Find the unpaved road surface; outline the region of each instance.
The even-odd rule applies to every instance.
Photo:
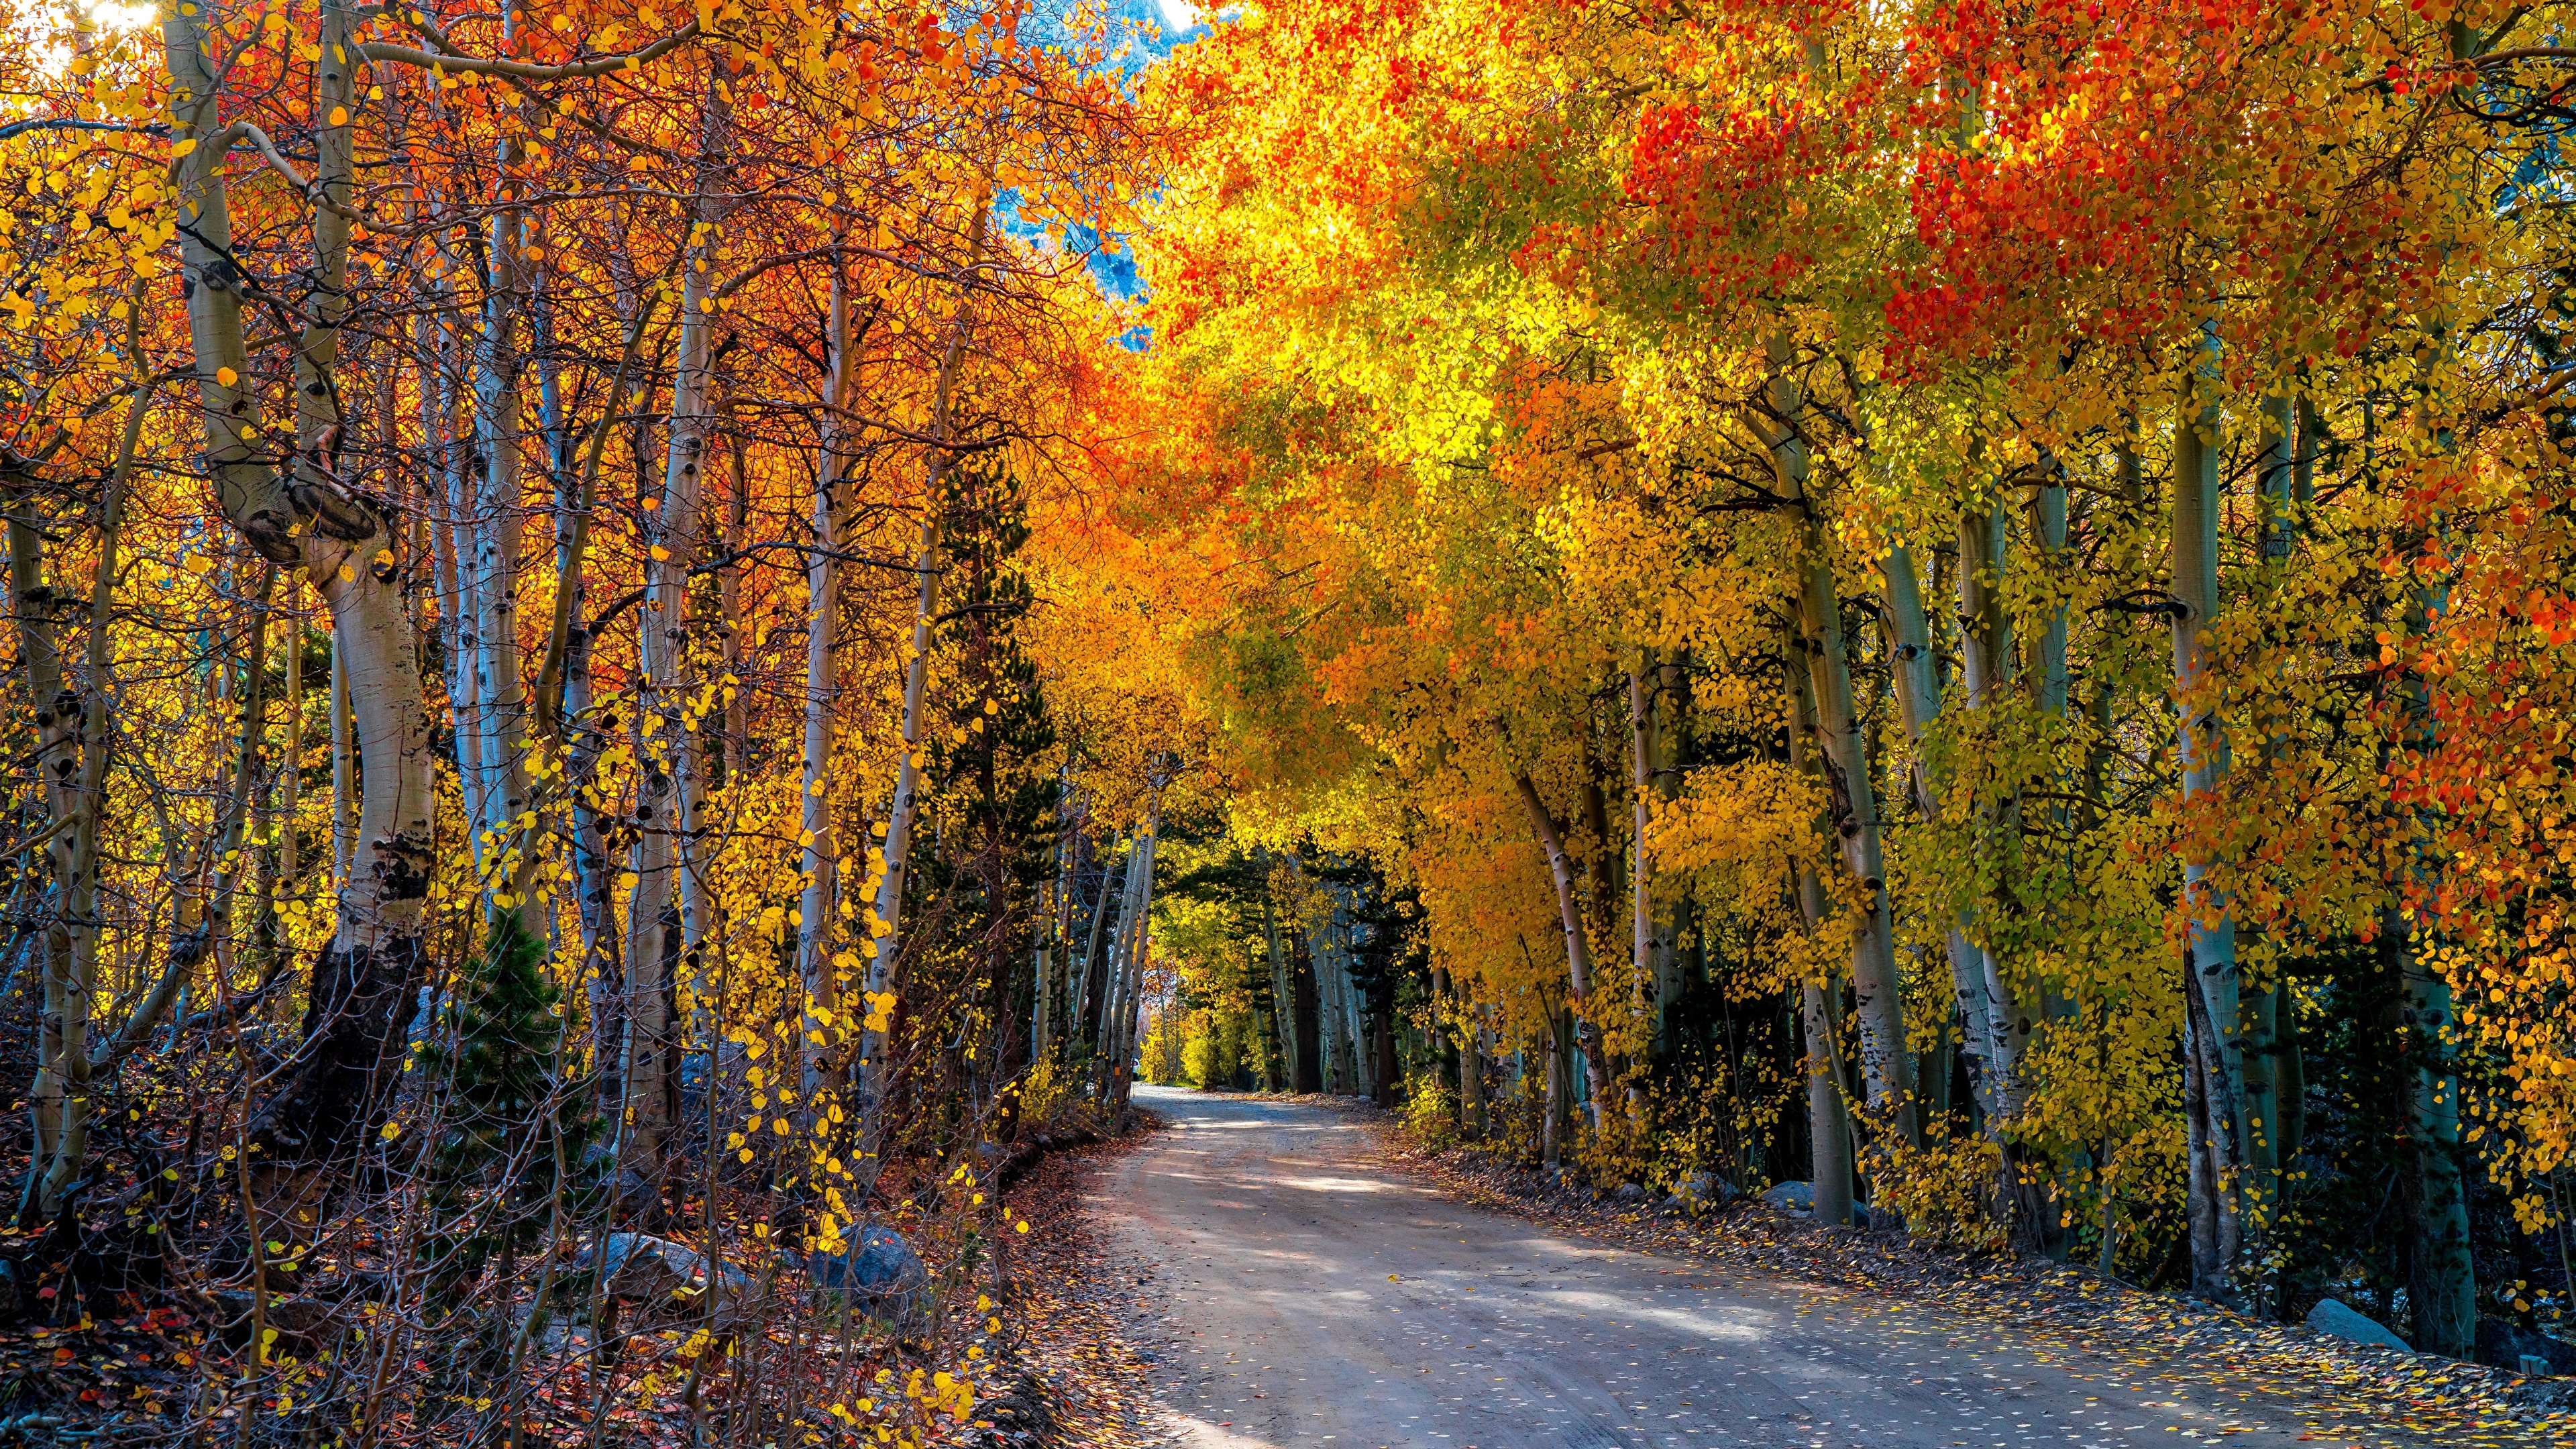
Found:
[[[2296,1402],[2177,1382],[2148,1345],[2116,1362],[2032,1342],[1997,1324],[1817,1283],[1743,1274],[1552,1235],[1511,1217],[1457,1204],[1374,1167],[1365,1127],[1353,1116],[1320,1108],[1139,1086],[1135,1095],[1171,1125],[1098,1181],[1090,1211],[1113,1247],[1139,1266],[1170,1441],[1187,1446],[1435,1446],[1439,1449],[1659,1449],[1663,1446],[1749,1445],[1868,1449],[2100,1445],[2141,1446],[2224,1439],[2242,1445],[2421,1443],[2410,1436],[2314,1430]]]

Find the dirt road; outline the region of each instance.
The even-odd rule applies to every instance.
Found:
[[[1514,1218],[1459,1205],[1371,1167],[1364,1127],[1350,1115],[1311,1107],[1140,1086],[1136,1096],[1172,1124],[1100,1182],[1090,1211],[1150,1286],[1145,1332],[1156,1341],[1171,1440],[1188,1446],[1437,1446],[1441,1449],[1639,1449],[1740,1444],[1866,1449],[2165,1444],[2223,1437],[2242,1445],[2290,1445],[2311,1434],[2295,1403],[2173,1382],[2151,1357],[2091,1360],[1958,1315],[1815,1283],[1729,1273],[1548,1234]],[[2336,1445],[2427,1442],[2345,1432],[2315,1439]]]

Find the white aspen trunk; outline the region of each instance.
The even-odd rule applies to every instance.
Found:
[[[344,648],[362,770],[357,855],[331,947],[315,971],[300,1047],[248,1124],[260,1154],[251,1172],[259,1198],[270,1204],[302,1200],[319,1168],[344,1159],[367,1136],[393,1078],[420,960],[431,851],[432,784],[414,631],[390,557],[394,521],[344,488],[332,467],[339,422],[329,376],[336,363],[348,236],[349,140],[346,125],[325,125],[317,135],[314,283],[297,350],[298,400],[329,424],[297,438],[295,479],[281,477],[246,431],[260,421],[256,395],[240,381],[248,367],[223,168],[228,133],[215,110],[219,90],[199,20],[166,6],[161,18],[174,90],[174,132],[199,143],[177,168],[185,224],[180,231],[207,467],[227,518],[266,559],[303,568],[331,609],[336,640]],[[324,8],[315,110],[326,115],[349,104],[348,19],[339,0]]]
[[[1904,1142],[1919,1145],[1921,1139],[1900,980],[1895,966],[1892,919],[1884,877],[1881,825],[1866,742],[1855,710],[1833,563],[1833,529],[1809,489],[1808,449],[1796,429],[1806,409],[1802,388],[1789,373],[1787,340],[1775,337],[1769,345],[1773,372],[1770,388],[1773,412],[1786,430],[1769,440],[1774,463],[1787,493],[1801,500],[1805,518],[1798,604],[1824,767],[1844,863],[1861,903],[1862,915],[1852,934],[1852,979],[1860,1017],[1862,1066],[1869,1104]]]
[[[286,713],[283,764],[278,783],[278,888],[291,897],[298,887],[300,845],[297,820],[303,753],[303,652],[306,630],[302,608],[301,580],[290,582],[286,671]]]
[[[672,1016],[676,961],[689,943],[685,921],[674,921],[675,874],[688,874],[689,784],[693,768],[688,699],[680,676],[686,660],[690,571],[695,559],[708,412],[715,240],[723,206],[714,196],[716,176],[731,142],[731,92],[719,81],[707,100],[701,121],[699,172],[684,272],[662,490],[649,541],[641,627],[636,753],[641,773],[625,958],[626,980],[625,1112],[618,1147],[619,1166],[647,1184],[658,1183],[675,1094],[669,1068],[679,1040]]]
[[[1918,812],[1927,822],[1939,819],[1942,785],[1924,754],[1924,739],[1942,710],[1941,690],[1920,583],[1909,549],[1892,547],[1881,564],[1892,623],[1889,653],[1897,700],[1913,761],[1909,774]],[[1966,935],[1973,918],[1964,911],[1945,933],[1944,943],[1963,1040],[1972,1068],[1972,1081],[1988,1138],[1998,1138],[2004,1113],[2003,1086],[1981,954]]]
[[[1653,1026],[1651,1041],[1661,1043],[1666,1005],[1663,962],[1652,895],[1653,859],[1649,844],[1655,772],[1653,756],[1655,724],[1644,677],[1654,664],[1650,652],[1639,668],[1629,670],[1627,680],[1630,712],[1633,813],[1631,862],[1632,972],[1637,991],[1648,998],[1643,1004]]]
[[[1074,854],[1070,817],[1075,811],[1063,778],[1059,778],[1059,800],[1055,813],[1055,850],[1057,871],[1044,902],[1045,924],[1034,962],[1031,1019],[1031,1067],[1049,1061],[1053,1050],[1057,975],[1060,969],[1069,969],[1069,906],[1071,873]]]
[[[1559,1012],[1551,1011],[1548,1017],[1547,1034],[1542,1043],[1544,1075],[1540,1134],[1542,1164],[1551,1170],[1561,1162],[1563,1126],[1571,1112],[1566,1097],[1569,1087],[1569,1075],[1565,1067],[1565,1052],[1560,1041],[1563,1031]]]
[[[1092,1008],[1096,995],[1104,986],[1100,956],[1106,924],[1111,913],[1110,879],[1118,856],[1120,836],[1113,831],[1106,853],[1100,856],[1102,879],[1087,929],[1087,940],[1080,967],[1080,985],[1073,1002],[1072,1024],[1069,1035],[1097,1055],[1099,1030],[1091,1025],[1093,1018]]]
[[[1318,1012],[1324,1072],[1323,1090],[1347,1096],[1356,1093],[1355,1047],[1347,1002],[1348,982],[1340,962],[1332,923],[1339,910],[1338,897],[1328,886],[1327,897],[1331,902],[1324,919],[1309,932],[1310,957],[1318,985]]]
[[[1368,1029],[1366,1004],[1350,970],[1355,960],[1351,903],[1337,892],[1334,929],[1347,1018],[1352,1074],[1359,1095],[1374,1098],[1376,1091],[1377,1062],[1371,1035]]]
[[[917,807],[921,747],[926,726],[926,686],[940,581],[938,562],[946,477],[953,462],[949,449],[952,399],[956,376],[972,332],[973,308],[962,295],[934,386],[916,563],[917,591],[914,624],[909,636],[901,755],[882,851],[882,873],[870,929],[876,933],[866,984],[872,1003],[894,994],[894,969],[902,945],[901,910]],[[860,1138],[872,1150],[880,1135],[890,1061],[885,1032],[863,1032],[859,1097]],[[967,265],[979,264],[989,221],[988,199],[979,194],[969,229]]]
[[[1052,1048],[1052,1014],[1050,1010],[1054,984],[1053,949],[1047,945],[1038,945],[1033,952],[1033,974],[1031,1032],[1031,1062],[1033,1066],[1047,1060]]]
[[[1341,1054],[1339,1044],[1341,1013],[1333,982],[1333,974],[1327,933],[1320,925],[1306,931],[1310,965],[1315,979],[1318,1033],[1318,1089],[1329,1094],[1339,1090]]]
[[[1983,510],[1965,510],[1959,524],[1959,609],[1962,626],[1962,682],[1968,708],[1981,712],[2000,703],[2009,687],[2012,651],[2009,618],[2002,590],[2006,566],[2005,514],[1990,504]],[[2034,1027],[2033,1017],[2007,980],[2003,962],[1991,944],[1978,945],[1995,1069],[2000,1080],[1995,1105],[2006,1122],[2020,1114],[2028,1091],[2021,1065]],[[2017,842],[2000,838],[2017,832],[2018,822],[2007,812],[1991,812],[1979,822],[1985,848],[2009,852]]]
[[[351,792],[354,782],[346,665],[336,640],[331,648],[330,707],[332,790],[331,815],[332,849],[332,889],[345,889],[350,875],[354,842],[354,818]]]
[[[1146,968],[1151,948],[1150,921],[1154,862],[1159,832],[1159,794],[1151,804],[1145,832],[1140,843],[1142,860],[1130,869],[1137,871],[1136,907],[1123,975],[1122,1003],[1118,1011],[1116,1053],[1112,1059],[1112,1109],[1124,1111],[1132,1081],[1136,1047],[1142,1019],[1142,1002]]]
[[[2186,983],[2209,1030],[2199,1049],[2205,1072],[2206,1136],[2212,1160],[2208,1181],[2210,1241],[2195,1243],[2194,1292],[2223,1301],[2234,1297],[2229,1274],[2242,1247],[2245,1092],[2239,1003],[2240,987],[2233,928],[2224,902],[2205,882],[2210,863],[2187,855],[2183,869],[2183,907],[2190,915],[2185,958]],[[2217,550],[2221,492],[2214,336],[2208,361],[2187,380],[2176,418],[2172,547],[2174,671],[2176,695],[2189,699],[2207,686],[2203,634],[2218,608]],[[2179,731],[2183,800],[2215,793],[2229,768],[2228,749],[2222,726],[2205,700],[2187,704]],[[2203,387],[2212,391],[2196,401],[2192,394]]]
[[[609,433],[630,404],[630,382],[643,332],[653,309],[648,295],[623,298],[630,318],[623,354],[577,475],[572,473],[569,436],[556,438],[555,597],[532,712],[549,738],[566,747],[566,778],[570,787],[576,924],[581,943],[580,977],[588,994],[593,1097],[610,1121],[623,1121],[626,1023],[626,990],[603,815],[609,807],[600,790],[597,766],[603,743],[602,723],[591,717],[591,665],[595,636],[587,621],[586,563],[589,513],[595,505],[597,473]]]
[[[1816,1222],[1849,1225],[1853,1195],[1854,1157],[1849,1105],[1836,1063],[1839,1051],[1837,1013],[1831,998],[1841,990],[1840,982],[1830,976],[1801,982],[1802,1019],[1807,1043],[1805,1066],[1811,1147],[1812,1212]],[[1792,635],[1781,640],[1791,726],[1788,732],[1792,771],[1811,778],[1821,777],[1815,735],[1814,693],[1802,641]],[[1830,902],[1812,864],[1800,862],[1791,883],[1810,936],[1826,926]]]
[[[807,559],[808,608],[800,783],[800,862],[803,878],[798,927],[798,971],[809,1005],[801,1037],[804,1047],[803,1095],[809,1104],[830,1079],[832,1050],[849,1037],[840,994],[842,970],[833,961],[839,893],[839,855],[829,795],[832,729],[839,692],[837,623],[840,587],[842,436],[856,378],[848,288],[843,266],[836,255],[829,292],[830,373],[811,515],[816,550]]]
[[[1472,1021],[1461,1034],[1459,1081],[1461,1131],[1467,1135],[1481,1137],[1486,1129],[1486,1085],[1484,1077],[1486,1066],[1485,1031],[1480,1021]]]
[[[522,674],[517,605],[523,549],[521,420],[523,362],[516,337],[517,317],[525,305],[522,215],[505,189],[488,222],[483,315],[474,357],[475,405],[469,552],[460,549],[461,582],[472,610],[471,719],[458,717],[459,742],[472,732],[479,812],[473,821],[485,867],[525,878],[533,861],[519,821],[529,798],[524,742],[530,732]],[[496,896],[517,893],[506,875],[486,884],[486,917],[505,909]],[[513,138],[502,141],[499,174],[506,177],[522,143]],[[516,6],[501,7],[504,47],[515,35]]]
[[[1573,1009],[1576,1015],[1574,1035],[1592,1082],[1605,1083],[1610,1079],[1597,1029],[1589,1019],[1592,977],[1588,943],[1576,887],[1575,867],[1562,842],[1562,833],[1527,773],[1515,776],[1515,784],[1537,840],[1549,866],[1555,888],[1566,949]],[[1594,1131],[1600,1130],[1598,1091],[1587,1094],[1586,1105]]]
[[[1116,1068],[1119,1013],[1125,1001],[1126,972],[1136,912],[1136,902],[1144,861],[1145,839],[1141,832],[1130,840],[1120,895],[1116,931],[1110,941],[1103,987],[1102,1010],[1096,1036],[1094,1070],[1098,1096],[1105,1101],[1109,1098]]]
[[[1273,1017],[1277,1027],[1288,1091],[1294,1092],[1300,1078],[1293,984],[1279,929],[1276,910],[1266,872],[1262,900],[1264,941],[1269,966],[1274,1003]]]
[[[487,779],[483,767],[482,713],[476,663],[480,653],[481,606],[474,584],[476,486],[470,448],[461,445],[456,435],[459,387],[454,350],[458,343],[441,325],[433,354],[438,371],[437,438],[443,463],[445,526],[437,530],[443,670],[448,692],[459,787],[468,824],[467,844],[479,872],[485,865],[483,828]]]
[[[98,791],[86,787],[101,759],[104,742],[88,724],[104,724],[103,678],[69,678],[64,668],[59,630],[65,599],[46,580],[43,527],[25,479],[12,478],[8,501],[9,597],[37,743],[32,758],[47,829],[44,921],[35,949],[43,968],[37,1071],[27,1097],[34,1139],[24,1216],[50,1222],[63,1211],[69,1186],[85,1163],[89,1108],[87,1031],[96,990],[95,884],[82,872],[84,838],[95,845]]]

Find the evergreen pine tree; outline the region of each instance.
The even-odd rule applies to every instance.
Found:
[[[510,1277],[520,1255],[543,1245],[553,1217],[561,1162],[567,1211],[581,1216],[597,1194],[596,1174],[584,1165],[585,1151],[600,1130],[599,1119],[582,1109],[588,1095],[562,1079],[565,1023],[556,1011],[561,994],[543,973],[544,947],[513,910],[496,922],[483,954],[468,966],[422,1059],[436,1091],[440,1132],[425,1168],[427,1202],[436,1225],[421,1247],[439,1294],[452,1297],[466,1289],[497,1254]]]

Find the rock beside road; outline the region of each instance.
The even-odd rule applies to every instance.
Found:
[[[2539,1365],[2537,1373],[2553,1377],[2576,1377],[2576,1344],[2505,1321],[2486,1318],[2478,1324],[2478,1358],[2489,1365],[2517,1373],[2532,1373],[2523,1360],[2532,1360]]]
[[[873,1317],[902,1317],[917,1308],[927,1281],[926,1267],[905,1239],[891,1228],[872,1224],[863,1228],[844,1254],[809,1253],[806,1268],[816,1287],[828,1293],[847,1293],[857,1308]]]
[[[2411,1345],[2380,1324],[2336,1299],[2328,1298],[2321,1301],[2306,1317],[2307,1326],[2318,1332],[2357,1343],[2395,1348],[2412,1353]]]

